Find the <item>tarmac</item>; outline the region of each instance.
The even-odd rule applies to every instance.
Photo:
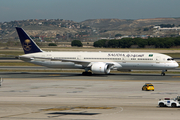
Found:
[[[3,120],[72,120],[145,120],[178,120],[180,117],[180,108],[162,108],[158,107],[158,100],[166,97],[173,98],[180,94],[180,75],[176,74],[166,74],[166,76],[160,76],[160,73],[155,74],[147,73],[149,74],[131,73],[119,73],[107,75],[101,75],[83,76],[79,73],[45,73],[41,72],[37,73],[33,72],[1,72],[0,76],[3,80],[2,84],[0,88],[0,119]],[[155,91],[142,91],[142,86],[146,83],[152,83],[155,87]]]

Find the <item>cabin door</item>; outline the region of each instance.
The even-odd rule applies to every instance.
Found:
[[[77,60],[83,60],[85,58],[81,55],[78,55],[77,58]]]
[[[77,58],[77,60],[81,60],[81,55],[78,55]]]
[[[126,63],[126,57],[122,57],[122,62],[125,63]]]
[[[160,63],[160,58],[162,57],[158,56],[156,58],[156,63]]]

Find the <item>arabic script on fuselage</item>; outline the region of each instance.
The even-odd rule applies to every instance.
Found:
[[[144,57],[144,54],[125,54],[121,53],[123,54],[119,53],[110,53],[109,52],[108,57],[114,56],[112,57]]]

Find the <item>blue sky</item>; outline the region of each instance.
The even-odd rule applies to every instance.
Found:
[[[113,18],[122,19],[141,19],[148,18],[171,17],[180,17],[180,0],[0,0],[0,22],[7,22],[16,20],[37,19],[59,19],[72,20],[78,22],[80,22],[89,19]]]

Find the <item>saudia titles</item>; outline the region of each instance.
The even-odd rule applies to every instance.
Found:
[[[110,53],[112,54],[108,54],[108,57],[112,56],[115,57],[144,57],[144,54],[126,54],[114,53]]]
[[[28,39],[27,38],[24,42],[23,46],[24,50],[29,51],[31,50],[31,41]]]

